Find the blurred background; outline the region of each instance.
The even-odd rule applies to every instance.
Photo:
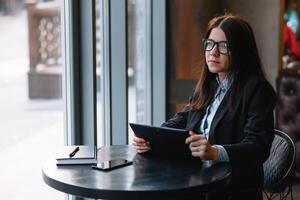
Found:
[[[300,41],[299,19],[300,0],[247,0],[242,3],[237,0],[162,0],[165,4],[163,27],[165,31],[162,42],[165,48],[161,50],[165,60],[163,68],[164,72],[162,89],[153,83],[161,81],[152,70],[155,65],[153,48],[153,41],[157,40],[153,28],[158,22],[154,20],[154,2],[149,0],[124,0],[126,7],[126,29],[125,38],[126,64],[124,74],[126,78],[126,97],[125,106],[127,122],[134,122],[150,124],[158,124],[182,109],[193,91],[199,75],[203,52],[201,42],[208,20],[217,15],[226,12],[240,15],[250,23],[254,30],[266,76],[278,93],[278,104],[276,108],[276,127],[288,133],[296,143],[296,148],[300,151],[300,114]],[[47,186],[43,181],[41,167],[46,159],[54,156],[58,146],[67,144],[67,107],[66,94],[68,90],[66,80],[68,76],[65,53],[67,25],[62,23],[66,20],[65,7],[67,0],[38,1],[14,0],[0,0],[0,156],[0,198],[8,200],[23,199],[65,199],[64,194]],[[107,88],[106,76],[109,62],[107,60],[107,30],[110,26],[107,11],[110,0],[94,0],[93,22],[95,26],[95,50],[96,59],[95,66],[96,88],[97,142],[98,146],[105,144],[106,121],[108,117],[104,115],[106,108]],[[156,122],[154,115],[150,114],[154,104],[152,91],[163,90],[164,101],[159,102],[162,106],[162,118]],[[294,197],[300,197],[300,188],[295,178]],[[132,133],[126,122],[126,140],[129,144]],[[297,173],[300,172],[300,158],[297,157]]]

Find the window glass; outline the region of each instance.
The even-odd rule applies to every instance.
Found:
[[[127,0],[127,15],[128,23],[127,21],[128,28],[127,26],[128,60],[128,118],[129,122],[144,123],[151,124],[150,93],[151,95],[150,80],[151,73],[150,52],[150,29],[151,25],[150,20],[150,1],[142,0]],[[129,127],[129,142],[131,141],[132,133],[131,129]]]
[[[110,112],[109,105],[110,107],[109,100],[110,102],[109,95],[110,88],[109,81],[109,51],[108,47],[109,43],[108,32],[108,0],[96,0],[95,8],[96,16],[96,21],[95,19],[96,27],[96,62],[97,96],[97,142],[98,146],[102,146],[105,144],[109,144],[109,139],[110,141],[109,135],[110,129],[109,122],[110,124],[109,118],[110,120],[109,113]]]
[[[38,1],[39,3],[27,3],[21,1],[0,1],[0,98],[0,122],[1,126],[0,133],[1,137],[0,144],[0,161],[1,165],[0,176],[0,199],[65,199],[65,194],[56,190],[43,183],[41,168],[44,162],[51,157],[55,157],[54,153],[57,147],[64,144],[64,124],[63,109],[64,105],[62,97],[62,71],[60,32],[60,1]]]

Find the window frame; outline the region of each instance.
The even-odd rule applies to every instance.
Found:
[[[109,0],[105,0],[108,18],[106,28],[108,29],[107,36],[109,40],[105,45],[105,49],[107,51],[107,62],[105,62],[105,82],[108,86],[104,86],[105,95],[108,95],[105,101],[104,113],[105,125],[102,133],[97,132],[96,62],[95,13],[95,0],[63,0],[62,12],[64,16],[62,20],[63,28],[63,48],[65,71],[64,70],[63,86],[65,102],[66,138],[65,142],[67,145],[82,144],[97,145],[97,138],[104,134],[104,145],[128,144],[128,98],[127,87],[128,83],[127,76],[127,9],[127,1]],[[150,61],[151,65],[146,73],[150,73],[150,78],[147,97],[149,100],[146,106],[150,117],[149,124],[158,125],[165,121],[166,113],[166,72],[165,57],[166,47],[165,43],[166,35],[165,27],[166,13],[166,4],[165,0],[153,0],[151,3],[151,40],[150,44],[151,54]]]

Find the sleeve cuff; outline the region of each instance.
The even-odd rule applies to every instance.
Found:
[[[227,152],[223,146],[221,145],[214,145],[217,149],[218,151],[218,153],[217,157],[213,160],[213,163],[225,162],[229,162],[229,158]]]

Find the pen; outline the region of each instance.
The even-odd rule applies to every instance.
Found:
[[[79,151],[79,147],[78,146],[68,155],[71,157],[73,157],[76,153],[77,152]]]

